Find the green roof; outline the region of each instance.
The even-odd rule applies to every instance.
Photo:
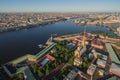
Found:
[[[44,55],[57,44],[55,43],[53,43],[41,51],[36,54],[35,57],[36,60],[40,58],[40,57]]]
[[[24,66],[26,67],[22,67],[18,69],[17,73],[23,72],[27,77],[27,80],[36,80],[28,66]]]
[[[106,80],[118,80],[118,77],[114,76],[108,79]]]
[[[22,62],[26,60],[31,57],[35,58],[33,57],[35,56],[28,54],[25,55],[14,60],[9,62],[9,63],[14,64],[14,65]]]
[[[120,64],[120,62],[117,56],[110,43],[105,43],[107,50],[108,51],[111,58],[113,62]]]

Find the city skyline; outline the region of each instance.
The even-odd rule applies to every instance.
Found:
[[[28,0],[30,1],[26,0],[1,0],[0,3],[0,12],[120,12],[120,4],[119,6],[120,1],[118,0],[99,0],[101,1],[95,0],[91,0],[93,1],[87,0],[51,0],[53,1],[47,0]]]

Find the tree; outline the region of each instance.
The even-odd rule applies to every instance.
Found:
[[[83,68],[86,68],[87,67],[87,63],[85,62],[83,62]]]
[[[45,72],[47,76],[49,73],[49,69],[47,67]]]
[[[82,69],[84,67],[81,65],[79,65],[79,68]]]
[[[98,55],[97,58],[102,59],[103,56],[102,55]]]
[[[38,69],[36,64],[32,64],[32,66],[34,73],[36,73]]]
[[[74,56],[73,56],[70,58],[69,59],[68,63],[71,64],[73,64],[74,58]]]
[[[40,78],[41,76],[42,78],[43,74],[42,72],[38,70],[38,74]]]
[[[84,62],[88,63],[88,58],[86,57],[84,57]]]
[[[15,79],[18,80],[24,80],[24,74],[23,73],[19,73],[15,75]]]

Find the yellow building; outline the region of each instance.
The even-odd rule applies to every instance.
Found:
[[[82,45],[78,46],[79,47],[75,50],[74,55],[75,56],[74,63],[75,66],[80,66],[78,65],[82,64],[82,60],[81,55],[86,52],[85,37],[85,29],[84,31],[83,40],[82,41]]]
[[[117,32],[120,36],[120,27],[117,28]]]

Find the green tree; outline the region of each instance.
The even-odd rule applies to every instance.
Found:
[[[38,74],[40,78],[41,76],[42,78],[43,74],[42,72],[38,70]]]
[[[32,66],[34,73],[36,73],[38,69],[36,64],[32,64]]]
[[[83,62],[83,68],[86,68],[87,67],[87,63],[85,62]]]
[[[45,73],[46,71],[46,75],[50,74],[49,73],[49,69],[47,67]]]
[[[18,80],[24,80],[24,74],[23,73],[19,73],[15,75],[15,79]]]

